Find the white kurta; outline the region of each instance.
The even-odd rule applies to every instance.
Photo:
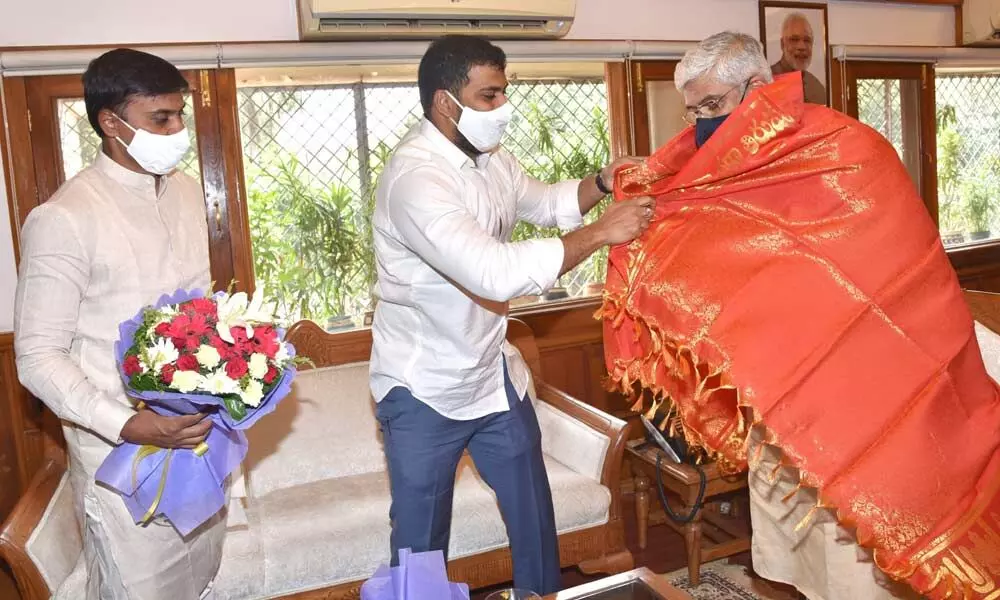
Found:
[[[70,460],[70,470],[83,526],[88,574],[88,600],[129,598],[145,600],[198,598],[218,570],[225,524],[221,514],[184,540],[171,525],[158,523],[137,527],[117,494],[95,484],[94,473],[120,438],[121,429],[134,412],[116,370],[113,344],[118,336],[118,325],[161,296],[180,288],[208,288],[210,281],[206,215],[201,185],[179,171],[162,178],[158,192],[154,177],[129,171],[101,153],[94,164],[63,185],[52,198],[30,213],[21,232],[21,259],[15,310],[15,347],[20,381],[62,419]]]
[[[799,481],[798,470],[787,467],[777,468],[781,450],[765,444],[759,463],[753,464],[761,438],[759,429],[755,428],[751,435],[748,454],[750,459],[749,488],[752,528],[752,557],[754,571],[766,579],[794,586],[810,600],[886,600],[896,598],[910,599],[920,597],[904,584],[892,581],[875,566],[870,552],[857,545],[854,533],[840,526],[832,510],[818,509],[806,520],[817,499],[815,489],[802,487],[786,502],[782,500],[794,490]],[[805,520],[806,524],[797,532],[796,527]]]

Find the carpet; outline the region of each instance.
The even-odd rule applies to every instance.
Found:
[[[696,600],[795,600],[796,595],[772,587],[765,581],[751,577],[743,566],[729,564],[725,559],[701,565],[700,572],[700,585],[691,586],[686,568],[663,575],[672,585],[687,592]]]

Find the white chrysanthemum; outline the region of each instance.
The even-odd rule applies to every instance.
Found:
[[[283,342],[279,342],[279,346],[274,359],[277,363],[282,364],[287,361],[290,357],[290,355],[287,344]]]
[[[267,374],[268,370],[267,356],[261,353],[255,353],[251,355],[248,365],[249,371],[252,378],[261,379]]]
[[[200,365],[209,368],[215,368],[221,361],[221,356],[218,351],[213,346],[202,344],[195,355]]]
[[[263,397],[263,386],[261,382],[253,379],[251,379],[244,389],[240,393],[241,400],[247,405],[253,407],[258,407]]]
[[[172,363],[178,359],[179,353],[171,340],[166,338],[159,338],[153,345],[147,348],[146,353],[146,360],[142,366],[146,370],[157,372],[166,364]]]
[[[272,323],[274,319],[274,303],[263,303],[263,286],[258,286],[249,302],[246,293],[239,292],[230,296],[222,295],[217,299],[217,309],[218,315],[217,332],[222,339],[229,343],[234,343],[230,328],[240,326],[245,327],[248,337],[253,335],[252,323]]]
[[[199,388],[203,381],[203,376],[196,371],[176,371],[173,375],[170,387],[182,393],[189,393]]]
[[[199,387],[204,391],[216,396],[228,394],[235,394],[240,392],[239,382],[232,379],[226,374],[225,369],[218,369],[207,375]]]

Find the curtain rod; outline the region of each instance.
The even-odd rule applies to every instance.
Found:
[[[932,62],[943,66],[967,64],[972,65],[982,65],[991,64],[1000,66],[1000,47],[935,47],[879,46],[841,45],[832,47],[832,56],[839,61],[852,60],[891,61],[910,62]]]

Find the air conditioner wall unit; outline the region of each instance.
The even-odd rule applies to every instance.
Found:
[[[397,39],[429,39],[452,33],[473,34],[495,39],[552,39],[564,36],[573,22],[576,0],[299,0],[300,37],[304,40]]]
[[[1000,46],[1000,0],[965,0],[962,7],[963,15],[963,45],[968,46]]]

